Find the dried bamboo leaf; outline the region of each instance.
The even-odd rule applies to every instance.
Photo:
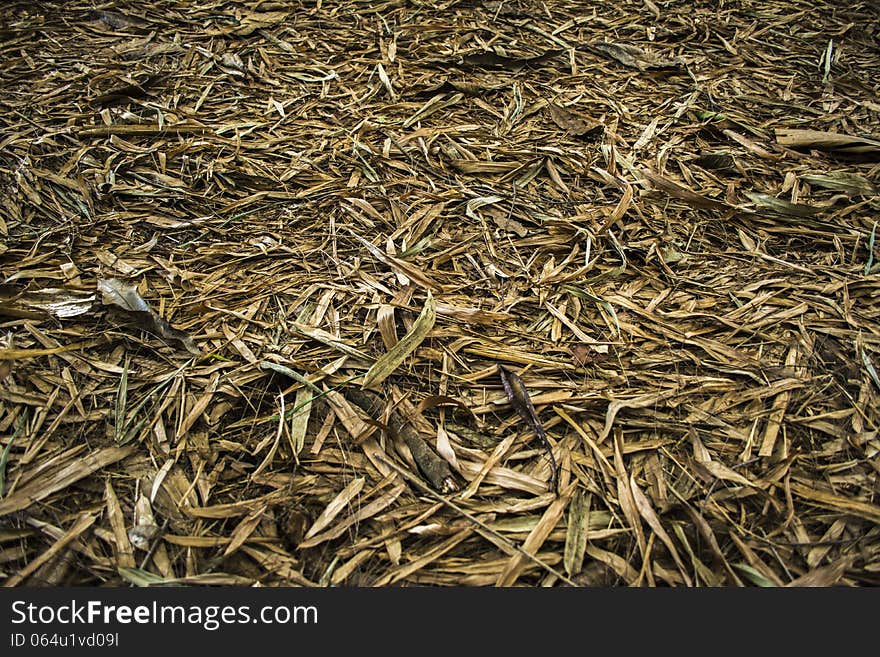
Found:
[[[646,408],[671,397],[679,392],[673,389],[656,393],[648,393],[629,400],[620,400],[612,401],[608,406],[605,417],[605,424],[596,441],[600,445],[611,433],[615,419],[620,410],[625,409],[633,409]]]
[[[493,83],[485,81],[455,80],[444,79],[443,81],[418,90],[411,93],[416,97],[422,97],[429,96],[434,97],[440,94],[452,92],[459,92],[473,96],[480,95],[486,92],[502,89],[507,85],[500,83]]]
[[[387,420],[387,426],[382,426],[393,438],[403,440],[409,449],[415,463],[420,471],[428,480],[436,490],[448,493],[458,491],[458,486],[453,477],[446,460],[436,454],[414,428],[415,421],[421,420],[424,425],[428,423],[419,416],[419,411],[408,404],[407,400],[403,399],[399,408],[392,409]],[[346,392],[347,397],[368,414],[375,423],[384,415],[384,404],[379,397],[368,391],[348,388]],[[380,467],[380,471],[385,471]]]
[[[757,192],[745,191],[744,194],[746,196],[759,207],[771,210],[780,214],[797,217],[811,217],[816,215],[822,209],[802,204],[795,204],[788,201]]]
[[[127,403],[129,360],[127,355],[116,393],[114,408],[114,421],[116,442],[120,445],[127,430],[125,419]]]
[[[549,104],[548,108],[551,119],[561,128],[567,131],[570,135],[585,138],[593,138],[597,137],[603,132],[605,128],[603,124],[586,117],[577,114],[555,104]]]
[[[464,56],[460,62],[465,66],[471,68],[504,69],[515,71],[547,62],[560,55],[564,51],[556,49],[547,51],[533,57],[510,57],[489,51],[485,52],[471,53]]]
[[[522,550],[530,554],[536,554],[547,539],[566,509],[577,485],[576,483],[572,483],[560,493],[548,507],[537,524],[523,543]],[[521,574],[527,560],[522,553],[518,552],[511,558],[498,578],[495,585],[508,587],[513,585]]]
[[[790,482],[792,492],[814,504],[841,513],[853,515],[875,522],[880,522],[880,506],[815,489],[800,483]]]
[[[136,586],[143,587],[147,587],[155,585],[165,585],[171,582],[160,575],[135,567],[120,567],[118,570],[119,574],[127,581]]]
[[[293,413],[291,420],[289,431],[289,438],[292,452],[295,457],[299,455],[304,446],[313,405],[312,401],[315,394],[308,387],[303,387],[298,390],[295,400]]]
[[[294,12],[285,3],[228,1],[211,8],[105,6],[70,12],[23,11],[24,3],[0,3],[5,67],[0,156],[0,457],[1,509],[16,508],[22,522],[0,534],[0,562],[26,584],[303,585],[490,586],[518,552],[525,560],[515,586],[687,585],[720,586],[805,584],[863,586],[878,583],[875,487],[880,384],[876,223],[880,119],[869,3],[788,11],[726,2],[722,32],[703,38],[719,12],[711,3],[695,3],[682,13],[645,0],[594,16],[570,0],[537,12],[531,3],[489,2],[482,28],[473,3],[386,2],[377,28],[364,2],[308,3]],[[545,451],[496,392],[497,365],[529,367],[528,391],[553,442],[561,490],[572,480],[593,500],[586,535],[573,536],[578,492],[535,554],[518,548],[554,501]],[[194,338],[206,353],[193,360],[178,342],[147,328],[187,358],[171,366],[167,350],[138,349],[102,334],[94,312],[134,328],[138,318],[95,293],[95,275],[151,285],[151,310]],[[396,369],[408,393],[377,396],[363,407],[351,401],[366,371],[412,327],[412,294],[430,290],[442,319]],[[327,527],[305,540],[314,518],[353,478],[375,479]],[[116,434],[134,456],[83,475]],[[79,517],[104,512],[77,538],[59,544]],[[136,557],[127,529],[147,528]],[[459,504],[448,494],[461,477],[469,486]],[[813,79],[791,83],[807,61],[814,61]]]
[[[569,576],[577,574],[581,571],[586,550],[589,532],[592,495],[582,489],[578,489],[574,493],[568,513],[568,521],[563,561],[565,570]]]
[[[75,317],[90,312],[96,298],[96,295],[78,290],[51,287],[38,290],[30,290],[10,300],[11,306],[4,304],[5,308],[11,309],[17,307],[38,309],[62,319]]]
[[[404,483],[400,483],[362,507],[356,512],[335,526],[302,542],[297,548],[301,550],[316,546],[326,541],[336,538],[341,535],[350,527],[379,513],[392,504],[404,491],[406,487]]]
[[[805,174],[799,177],[804,182],[814,186],[842,192],[853,195],[873,195],[878,194],[878,187],[862,176],[857,174],[838,171],[825,174]]]
[[[184,332],[174,328],[165,320],[155,313],[137,292],[136,286],[128,286],[118,279],[99,279],[97,285],[98,291],[102,293],[102,300],[105,305],[113,305],[127,311],[135,320],[140,327],[161,337],[179,343],[190,353],[196,355],[202,354],[193,339]]]
[[[13,587],[22,583],[41,566],[49,561],[69,544],[81,536],[97,519],[97,515],[89,513],[82,513],[73,524],[51,547],[36,558],[30,561],[27,566],[4,581],[4,587]]]
[[[307,326],[298,322],[289,322],[290,326],[297,332],[312,339],[332,347],[345,354],[364,361],[368,361],[372,360],[366,354],[355,348],[347,344],[342,340],[323,330],[318,328]]]
[[[382,339],[387,351],[391,349],[399,342],[396,325],[395,316],[395,310],[393,306],[383,304],[379,309],[377,313],[377,322]]]
[[[770,588],[778,586],[756,569],[746,564],[740,564],[734,564],[734,567],[741,571],[748,579],[758,586],[764,588]]]
[[[589,44],[590,48],[608,56],[628,67],[642,71],[653,68],[676,68],[682,64],[681,59],[676,57],[670,58],[664,58],[634,45],[628,44],[608,42],[594,42]]]
[[[678,198],[695,207],[707,209],[713,209],[721,211],[729,211],[733,209],[729,204],[717,201],[706,197],[690,190],[660,175],[645,169],[642,173],[653,185],[674,197]]]
[[[871,155],[880,153],[880,141],[873,139],[853,136],[831,132],[786,128],[780,128],[775,131],[777,142],[782,145],[797,148],[813,148],[853,155]]]
[[[105,481],[105,498],[107,509],[107,516],[111,526],[115,540],[116,567],[130,568],[135,566],[134,553],[125,528],[125,519],[110,478]]]
[[[35,503],[40,501],[103,468],[119,461],[132,454],[135,449],[132,445],[127,447],[109,447],[96,451],[65,465],[55,472],[43,477],[38,477],[27,484],[18,488],[4,499],[0,500],[0,516],[24,509]]]
[[[375,388],[391,375],[406,358],[421,345],[434,325],[436,317],[436,304],[433,296],[429,291],[424,306],[412,327],[403,338],[372,365],[365,375],[362,384],[362,389]]]
[[[366,480],[362,477],[353,480],[329,503],[305,534],[305,538],[309,539],[327,527],[338,515],[362,490]]]
[[[145,552],[149,552],[151,547],[152,542],[159,532],[159,528],[154,516],[149,498],[140,491],[135,502],[132,527],[127,531],[127,536],[132,545]]]
[[[634,584],[638,578],[638,572],[629,564],[627,560],[612,552],[604,550],[592,544],[588,544],[586,548],[587,555],[598,561],[607,565],[630,586]]]
[[[851,567],[855,561],[855,557],[844,557],[835,563],[812,570],[786,584],[787,587],[828,587],[837,585],[847,569]]]
[[[233,530],[230,536],[230,541],[223,553],[224,557],[229,555],[238,550],[253,533],[261,521],[268,505],[261,505],[254,509],[239,522]]]
[[[551,465],[551,486],[553,491],[558,492],[558,470],[551,446],[544,430],[543,425],[538,417],[527,388],[522,380],[516,373],[510,371],[498,364],[498,371],[508,399],[512,406],[540,440],[546,450]]]
[[[104,10],[90,10],[87,14],[87,19],[91,21],[99,21],[116,30],[123,30],[130,28],[148,29],[152,27],[152,23],[137,17],[127,15],[122,13]]]
[[[418,558],[413,560],[406,564],[398,567],[394,570],[386,574],[374,582],[373,586],[380,587],[390,585],[411,575],[444,555],[470,536],[474,530],[469,527],[459,531],[457,533]]]
[[[0,350],[0,361],[7,361],[20,360],[64,353],[66,352],[77,351],[93,344],[93,342],[81,342],[68,345],[42,349],[38,348],[32,349],[4,349]]]
[[[642,517],[661,540],[670,552],[687,586],[693,586],[692,582],[685,566],[681,559],[673,541],[664,528],[660,519],[657,515],[643,491],[636,484],[634,476],[630,473],[629,483],[635,505]]]
[[[438,292],[442,291],[442,287],[430,277],[413,265],[403,260],[387,254],[371,243],[358,235],[352,232],[353,237],[366,248],[372,256],[427,290],[429,292]]]
[[[446,461],[455,471],[460,471],[461,467],[458,462],[458,459],[452,446],[448,434],[443,426],[438,424],[437,429],[436,450],[438,455]]]
[[[616,479],[617,501],[635,537],[642,559],[643,567],[647,566],[647,544],[631,486],[629,484],[629,477],[623,460],[621,431],[616,431],[614,441],[614,463]]]
[[[14,441],[19,434],[27,418],[27,413],[23,414],[16,427],[14,432],[10,436],[0,456],[0,499],[2,499],[6,492],[6,471],[9,454]]]

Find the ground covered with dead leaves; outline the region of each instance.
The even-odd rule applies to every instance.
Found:
[[[880,245],[874,245],[880,206],[880,10],[872,2],[599,0],[235,2],[223,0],[5,3],[0,11],[0,322],[0,572],[6,585],[231,584],[235,585],[684,586],[874,585],[880,583],[880,440],[878,436]]]

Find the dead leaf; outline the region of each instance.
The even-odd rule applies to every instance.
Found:
[[[527,67],[531,67],[551,60],[563,53],[563,50],[549,50],[539,55],[531,57],[510,57],[493,52],[485,52],[471,53],[464,56],[461,63],[465,66],[471,68],[502,69],[517,71]]]
[[[567,131],[570,135],[585,138],[594,138],[600,136],[605,128],[603,124],[582,115],[577,114],[556,104],[548,104],[548,109],[551,119],[561,128]]]
[[[777,142],[782,145],[794,148],[812,148],[849,155],[873,155],[880,154],[880,141],[871,138],[852,136],[838,133],[810,130],[786,128],[780,128],[775,131]]]
[[[436,306],[433,296],[429,291],[423,309],[413,325],[411,330],[396,344],[374,363],[365,375],[362,384],[363,389],[373,388],[377,386],[395,371],[400,364],[421,344],[433,327],[436,317]]]
[[[498,371],[505,391],[509,401],[513,407],[541,441],[547,452],[551,467],[551,485],[554,492],[558,492],[558,471],[551,444],[547,438],[542,423],[538,417],[527,389],[521,378],[515,373],[506,369],[502,365],[497,365]]]
[[[654,68],[677,68],[683,63],[679,57],[664,57],[630,44],[606,42],[594,42],[588,46],[628,67],[643,70]]]
[[[98,279],[98,289],[102,294],[102,300],[105,305],[112,305],[127,311],[137,324],[141,328],[168,340],[172,340],[179,343],[191,354],[200,356],[201,352],[191,337],[184,332],[174,328],[165,320],[157,315],[142,298],[137,291],[136,286],[128,286],[118,279]]]

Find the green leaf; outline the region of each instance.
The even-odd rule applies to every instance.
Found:
[[[136,586],[147,587],[157,585],[168,585],[170,581],[161,576],[139,568],[127,567],[119,567],[118,571],[121,577],[128,581]]]
[[[734,564],[734,567],[741,571],[746,577],[759,587],[776,587],[776,585],[756,570],[750,566],[745,564]]]

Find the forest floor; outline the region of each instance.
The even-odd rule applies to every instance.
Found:
[[[871,2],[596,0],[253,2],[211,0],[98,3],[6,1],[0,9],[0,575],[7,586],[188,584],[344,586],[863,586],[880,584],[880,244],[880,10]]]

